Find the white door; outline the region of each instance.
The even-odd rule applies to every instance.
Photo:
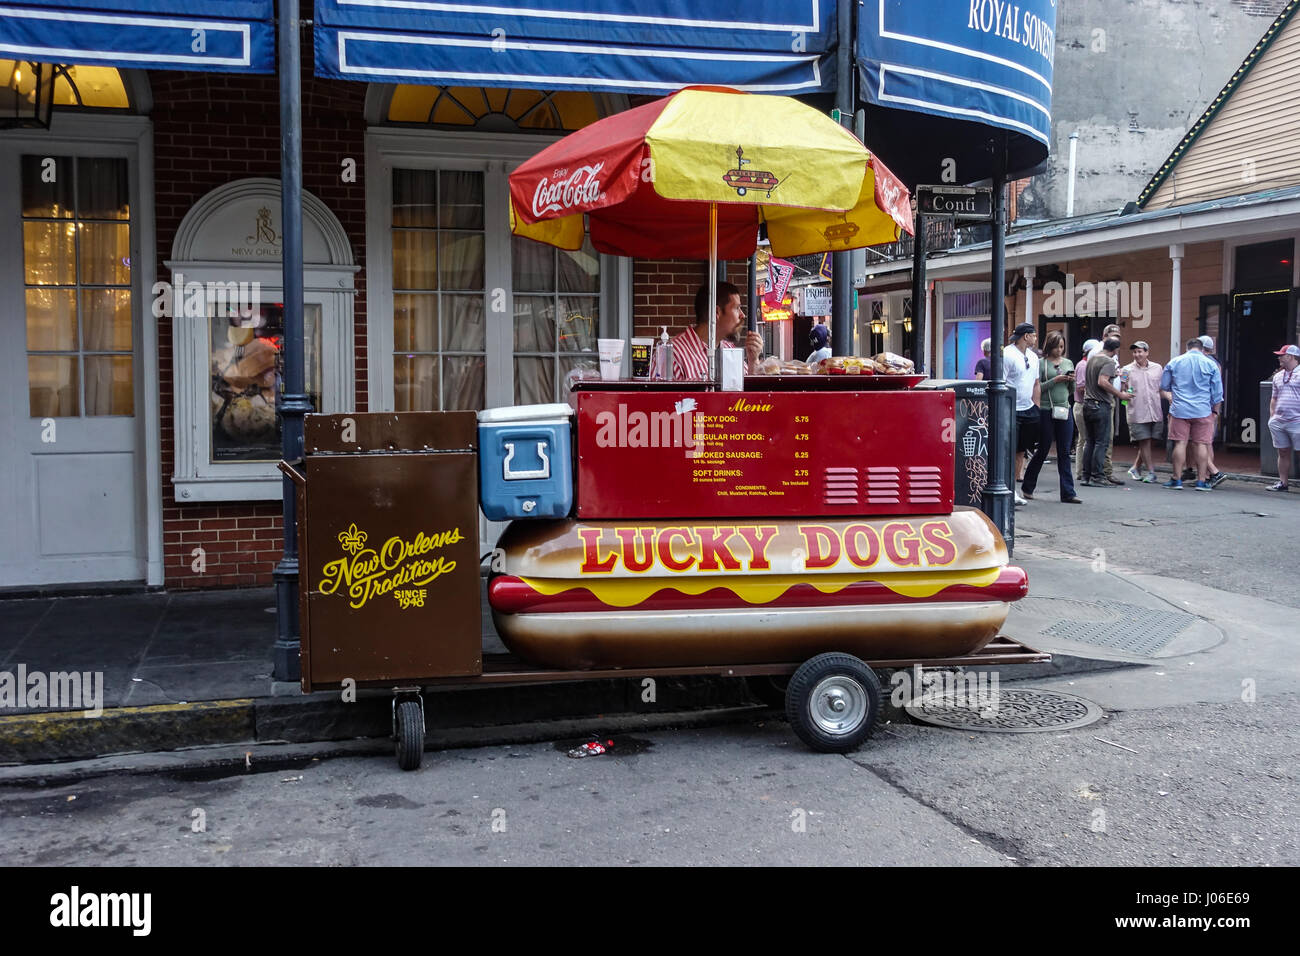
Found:
[[[135,150],[127,146],[43,146],[37,138],[14,138],[0,143],[0,409],[0,586],[144,580],[144,485],[137,422],[141,412],[140,289],[131,265],[140,260],[135,212],[138,197]]]

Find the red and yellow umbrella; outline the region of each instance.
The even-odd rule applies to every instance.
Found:
[[[759,223],[765,223],[773,255],[784,256],[851,249],[896,240],[900,229],[911,231],[910,195],[900,182],[847,130],[817,110],[787,97],[748,94],[722,88],[690,87],[656,101],[601,120],[560,140],[521,165],[510,177],[512,232],[569,250],[581,248],[586,214],[593,246],[603,253],[650,258],[703,258],[709,255],[709,209],[717,207],[717,254],[726,259],[747,258],[756,248]]]
[[[765,224],[772,254],[782,256],[852,249],[896,240],[900,230],[912,231],[908,190],[850,132],[817,110],[790,98],[750,94],[719,87],[688,87],[664,98],[593,123],[555,143],[525,162],[509,178],[511,232],[569,250],[582,248],[585,215],[593,247],[602,253],[649,258],[709,258],[711,275],[716,273],[716,260],[747,258],[757,249],[759,223]],[[710,342],[713,338],[714,294],[710,283]]]

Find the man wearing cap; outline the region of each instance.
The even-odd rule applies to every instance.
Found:
[[[1040,428],[1039,402],[1040,398],[1039,359],[1036,352],[1032,351],[1037,341],[1036,328],[1030,323],[1023,323],[1016,326],[1012,334],[1011,343],[1004,350],[1004,375],[1007,382],[1016,392],[1017,435],[1016,482],[1022,477],[1026,451],[1036,447]],[[1016,505],[1027,504],[1026,500],[1016,491],[1014,500]]]
[[[1115,402],[1123,396],[1113,381],[1119,376],[1119,368],[1115,358],[1121,344],[1118,337],[1104,339],[1100,349],[1094,350],[1088,361],[1085,380],[1084,419],[1087,430],[1087,441],[1084,451],[1085,468],[1082,484],[1091,487],[1108,487],[1119,482],[1111,481],[1104,471],[1106,452],[1112,428]]]
[[[1075,451],[1075,479],[1082,480],[1085,472],[1085,461],[1084,450],[1086,439],[1086,429],[1083,416],[1085,393],[1085,380],[1087,363],[1093,351],[1099,347],[1100,343],[1097,339],[1087,339],[1083,345],[1083,355],[1075,370],[1074,414],[1076,442]]]
[[[1154,447],[1156,441],[1163,439],[1164,431],[1160,392],[1161,364],[1149,361],[1149,344],[1140,340],[1129,346],[1133,361],[1122,369],[1122,380],[1126,380],[1127,387],[1122,389],[1128,399],[1127,416],[1130,436],[1138,443],[1138,457],[1128,474],[1135,480],[1151,484],[1155,480]],[[1146,466],[1146,475],[1141,474],[1144,461]]]
[[[1114,485],[1124,485],[1125,481],[1114,477],[1112,456],[1115,437],[1118,431],[1118,419],[1120,412],[1120,402],[1115,402],[1112,411],[1112,422],[1105,452],[1103,477],[1105,482]],[[1109,324],[1104,329],[1100,338],[1102,342],[1111,339],[1121,340],[1121,330],[1118,324]],[[1117,379],[1113,384],[1118,388],[1119,384]],[[1118,366],[1118,352],[1115,360]]]
[[[1187,456],[1187,444],[1191,441],[1197,473],[1196,490],[1210,491],[1212,487],[1207,479],[1208,475],[1206,447],[1213,439],[1214,408],[1222,403],[1224,395],[1219,365],[1203,354],[1200,338],[1188,339],[1185,353],[1174,358],[1166,365],[1161,378],[1162,396],[1170,400],[1169,437],[1174,441],[1172,477],[1162,487],[1178,490],[1183,487],[1181,475]]]
[[[1204,354],[1218,365],[1221,377],[1224,382],[1224,391],[1226,397],[1226,379],[1223,367],[1215,352],[1215,341],[1211,336],[1202,334],[1199,338]],[[1213,439],[1207,447],[1208,460],[1207,465],[1208,479],[1212,487],[1217,487],[1227,476],[1218,470],[1214,458]],[[1217,437],[1221,414],[1222,405],[1214,407],[1213,435]]]
[[[1300,346],[1286,345],[1277,351],[1281,368],[1272,378],[1273,387],[1268,424],[1274,446],[1277,451],[1278,482],[1269,487],[1270,491],[1287,492],[1292,452],[1300,447]]]

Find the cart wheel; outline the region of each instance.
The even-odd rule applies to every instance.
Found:
[[[420,768],[424,747],[425,726],[423,710],[420,701],[407,699],[397,702],[395,718],[396,722],[396,756],[399,767],[406,772]]]
[[[802,664],[790,681],[786,697],[786,713],[796,735],[814,751],[840,753],[855,750],[870,734],[880,707],[882,693],[876,673],[860,659],[844,653],[824,653]]]
[[[786,705],[786,696],[790,678],[785,675],[758,675],[747,678],[747,687],[751,694],[762,703],[767,706],[784,712]]]

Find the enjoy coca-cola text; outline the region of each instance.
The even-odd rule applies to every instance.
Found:
[[[579,167],[569,174],[567,170],[556,170],[553,174],[553,179],[544,177],[538,184],[534,195],[532,208],[534,216],[539,218],[545,214],[592,203],[602,196],[599,175],[604,166],[604,162],[593,165]]]

